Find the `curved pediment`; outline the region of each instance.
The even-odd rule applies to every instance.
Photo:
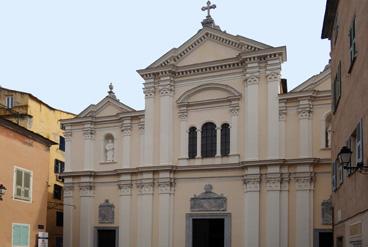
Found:
[[[191,89],[187,91],[180,96],[177,101],[178,105],[190,105],[202,103],[211,103],[230,101],[228,102],[236,101],[240,99],[241,95],[237,90],[230,86],[223,84],[212,83],[208,84],[205,84]]]

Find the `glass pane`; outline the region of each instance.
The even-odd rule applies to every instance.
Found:
[[[26,198],[30,198],[30,196],[29,189],[24,188],[24,193],[23,197]]]
[[[21,197],[22,195],[22,188],[18,186],[17,185],[16,192],[16,197]]]
[[[21,186],[23,185],[23,181],[22,176],[23,174],[21,170],[16,170],[16,184],[17,186]]]
[[[31,178],[31,174],[28,172],[24,172],[24,187],[26,188],[30,188]]]

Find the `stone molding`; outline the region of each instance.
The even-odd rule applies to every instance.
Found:
[[[74,186],[75,185],[71,184],[64,183],[63,191],[64,193],[64,198],[71,197],[73,197],[74,187]]]
[[[204,187],[204,192],[198,195],[194,195],[190,200],[190,208],[191,212],[197,212],[222,211],[226,211],[227,209],[227,198],[222,194],[218,194],[214,192],[213,191],[213,186],[210,184],[206,184]]]
[[[259,192],[260,190],[260,185],[261,179],[260,174],[248,174],[250,175],[245,175],[243,180],[245,192]]]
[[[178,115],[179,119],[182,121],[186,121],[188,117],[188,113],[187,110],[179,110]]]
[[[313,190],[313,180],[314,174],[310,172],[311,173],[307,172],[308,173],[296,173],[293,178],[295,182],[296,190],[299,191],[306,191]]]
[[[138,190],[138,194],[141,195],[153,195],[154,187],[154,183],[153,179],[148,179],[150,180],[140,180],[136,182],[136,186]]]
[[[175,182],[173,178],[160,178],[158,181],[158,185],[160,195],[161,194],[173,194],[175,190]]]
[[[95,190],[95,187],[93,183],[91,182],[83,182],[79,184],[80,194],[81,197],[92,197],[96,194],[94,194]]]
[[[289,173],[282,173],[281,176],[281,185],[280,190],[283,191],[288,191],[289,189],[289,184],[290,178]]]
[[[155,88],[152,86],[148,87],[145,87],[143,90],[146,100],[148,98],[153,98],[155,95]]]
[[[131,135],[132,125],[130,120],[128,121],[124,121],[124,122],[121,127],[121,130],[123,134],[123,136],[129,136]]]
[[[124,181],[126,182],[121,182],[117,184],[120,194],[120,196],[131,196],[132,194],[132,190],[133,186],[131,182],[132,181]]]

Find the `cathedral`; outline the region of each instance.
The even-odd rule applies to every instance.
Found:
[[[209,12],[216,7],[209,2],[203,9],[208,12],[200,30],[177,48],[173,48],[146,68],[137,71],[144,81],[145,110],[136,110],[122,103],[116,96],[111,85],[106,97],[96,104],[92,104],[74,118],[62,122],[65,129],[66,157],[64,196],[64,247],[268,247],[280,247],[293,246],[300,247],[323,246],[331,235],[331,213],[329,197],[331,191],[330,150],[330,112],[331,104],[330,71],[328,67],[288,92],[286,80],[281,78],[281,66],[287,59],[286,47],[275,47],[238,35],[229,34],[216,25]]]

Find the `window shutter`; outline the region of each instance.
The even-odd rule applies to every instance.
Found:
[[[19,246],[21,243],[21,233],[20,226],[18,225],[13,225],[12,234],[12,240],[13,246]]]
[[[31,173],[27,172],[24,172],[24,192],[23,194],[24,198],[29,199],[30,199],[31,187]]]
[[[29,246],[29,226],[27,225],[23,225],[13,224],[12,231],[12,238],[13,246],[16,247],[24,247]]]
[[[336,172],[337,168],[336,170],[336,162],[335,160],[332,164],[332,185],[333,191],[336,191],[336,186],[337,188],[336,183],[337,185],[336,178],[336,174],[337,176]]]
[[[16,182],[15,195],[17,197],[22,197],[23,180],[23,173],[22,171],[17,169],[16,172],[15,178]]]
[[[55,174],[59,173],[59,163],[57,159],[55,159],[54,162],[54,172]]]
[[[21,246],[28,246],[28,226],[24,225],[22,225],[20,226],[21,232]]]
[[[356,129],[356,162],[358,163],[363,162],[363,136],[362,121],[360,121]]]

